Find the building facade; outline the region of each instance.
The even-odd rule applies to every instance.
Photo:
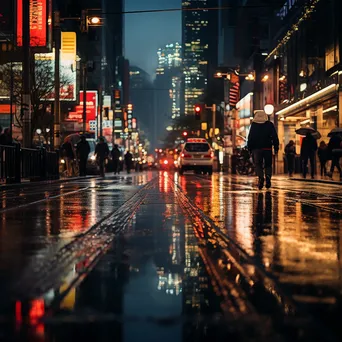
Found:
[[[183,106],[185,115],[194,115],[194,105],[200,102],[204,95],[208,87],[208,83],[213,77],[217,63],[217,33],[218,27],[217,23],[218,11],[212,11],[207,9],[217,7],[217,0],[190,0],[182,2],[182,24],[183,64],[183,94],[184,102]]]
[[[129,75],[130,73],[130,102],[133,106],[133,114],[137,119],[139,124],[139,128],[145,132],[148,135],[150,143],[154,145],[156,138],[155,126],[154,105],[154,90],[150,75],[142,69],[131,65]]]
[[[341,86],[342,82],[341,49],[342,38],[340,16],[342,4],[339,0],[326,1],[320,0],[288,0],[274,16],[273,35],[275,37],[272,50],[268,54],[264,65],[263,104],[269,103],[274,104],[275,108],[274,120],[277,124],[282,150],[289,140],[295,140],[297,151],[299,154],[302,137],[295,134],[296,129],[309,126],[319,131],[323,141],[327,142],[329,133],[333,128],[342,127],[342,99]],[[282,170],[281,160],[279,160],[279,170]]]

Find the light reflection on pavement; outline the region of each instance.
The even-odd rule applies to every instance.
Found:
[[[37,298],[27,306],[40,317],[31,326],[33,339],[58,342],[79,339],[102,341],[112,340],[129,342],[138,341],[221,341],[225,339],[265,341],[334,341],[333,333],[342,336],[339,328],[341,281],[341,222],[342,198],[338,185],[328,188],[326,184],[301,183],[275,179],[271,191],[259,191],[255,189],[255,180],[247,177],[230,177],[217,174],[209,177],[160,173],[156,182],[149,188],[124,231],[116,236],[109,250],[93,269],[87,260],[74,266],[74,273],[80,275],[80,281],[70,288],[56,306],[50,307],[50,303],[66,290],[66,285],[52,290],[42,298]],[[73,196],[62,196],[57,202],[72,201],[64,205],[70,209],[74,206],[99,218],[105,216],[117,201],[116,192],[121,192],[121,199],[130,197],[138,184],[145,184],[153,175],[123,181],[118,184],[108,181],[107,186],[96,184],[79,193],[87,193],[88,199],[84,204]],[[233,253],[233,245],[224,243],[216,236],[203,231],[208,223],[206,214],[222,232],[248,254],[253,263],[247,264]],[[283,330],[276,331],[280,312],[276,305],[287,307],[276,287],[294,303],[298,316],[290,312],[282,317]],[[54,207],[47,208],[44,202],[45,207],[35,204],[37,212],[41,209],[45,229],[49,230],[58,216],[48,218],[47,211],[54,212]],[[181,200],[180,190],[203,213],[203,217],[193,217],[186,210],[188,203]],[[58,239],[66,240],[75,236],[65,214],[61,219],[69,229],[58,231]],[[262,272],[278,286],[272,288],[274,299],[267,293],[266,284],[259,278]],[[28,304],[18,300],[14,312],[24,312],[21,307]],[[85,225],[84,221],[77,221],[75,229]],[[19,313],[17,323],[22,319]],[[30,253],[37,254],[34,248]],[[245,284],[244,277],[250,280]],[[88,227],[92,221],[88,218]]]

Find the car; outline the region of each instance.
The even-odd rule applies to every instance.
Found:
[[[90,148],[90,152],[88,156],[87,164],[86,168],[87,170],[87,174],[99,174],[99,170],[97,160],[96,162],[95,152],[96,144],[96,140],[92,138],[88,138],[86,139],[89,144]]]
[[[189,138],[185,143],[181,152],[178,158],[178,170],[181,175],[186,171],[192,170],[196,173],[207,173],[211,175],[213,171],[213,162],[214,154],[209,144],[206,139],[200,138]]]
[[[175,165],[174,163],[174,159],[171,157],[166,157],[162,158],[161,158],[159,162],[160,163],[159,168],[161,170],[166,171],[170,171],[174,170]]]

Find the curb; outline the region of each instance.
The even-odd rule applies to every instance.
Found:
[[[48,180],[47,181],[25,182],[14,184],[8,184],[0,185],[0,191],[5,190],[18,188],[23,187],[21,188],[27,187],[41,185],[47,185],[61,183],[66,183],[74,181],[91,179],[99,177],[97,176],[87,176],[85,177],[76,177],[64,179]]]
[[[290,178],[288,179],[294,181],[299,182],[316,183],[325,184],[329,184],[341,186],[342,184],[342,182],[334,181],[325,180],[317,179],[308,179],[294,178]]]

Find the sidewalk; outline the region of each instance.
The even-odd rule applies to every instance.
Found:
[[[23,179],[21,183],[8,184],[4,183],[0,183],[0,190],[12,189],[14,188],[32,186],[46,185],[58,183],[63,183],[75,181],[85,179],[90,179],[98,177],[96,176],[87,176],[85,177],[78,177],[64,178],[60,178],[55,180],[35,181],[24,180]]]
[[[323,176],[317,175],[316,174],[315,179],[310,179],[312,178],[308,175],[306,179],[305,180],[301,174],[296,174],[292,177],[291,178],[287,175],[283,174],[284,175],[275,175],[275,178],[286,180],[297,181],[302,182],[321,183],[338,185],[342,185],[342,182],[338,180],[338,176],[334,174],[334,178],[332,179],[326,176],[321,177]]]

